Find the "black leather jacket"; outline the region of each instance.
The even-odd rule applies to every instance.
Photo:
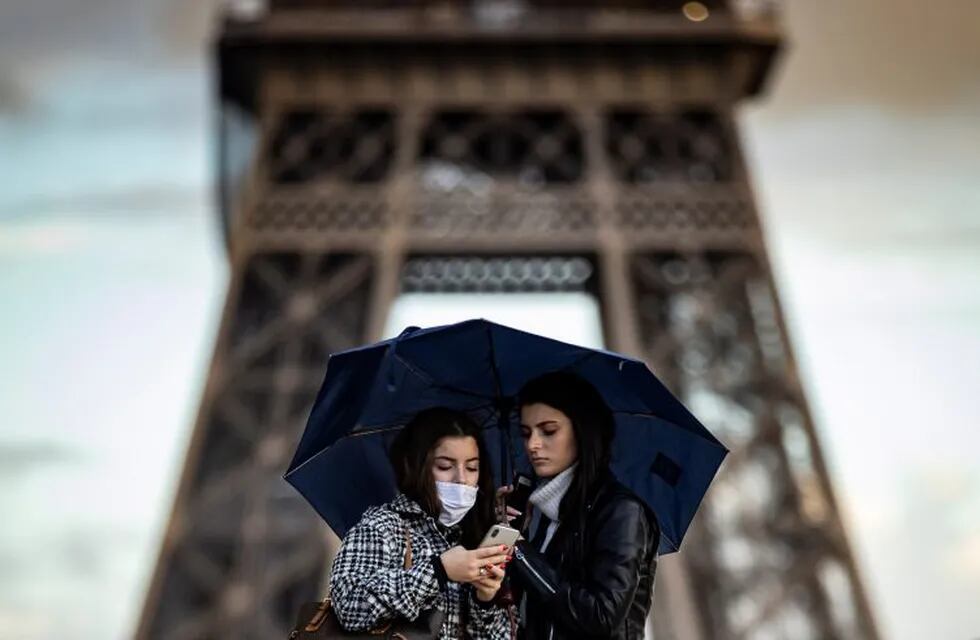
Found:
[[[647,614],[651,605],[660,532],[655,516],[633,493],[610,476],[601,481],[583,516],[570,526],[563,520],[543,555],[525,541],[518,542],[508,572],[517,603],[525,592],[528,597],[522,628],[524,640],[560,640],[566,638],[643,639]]]

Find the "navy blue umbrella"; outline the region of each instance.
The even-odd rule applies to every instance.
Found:
[[[471,320],[452,325],[423,329],[409,328],[398,337],[331,356],[324,381],[316,399],[304,433],[285,477],[342,537],[368,506],[385,502],[395,496],[395,480],[387,459],[387,447],[396,431],[422,409],[439,405],[465,411],[482,423],[498,485],[508,482],[514,469],[530,470],[523,448],[512,444],[519,441],[519,423],[515,406],[517,392],[528,380],[544,373],[561,370],[576,373],[592,383],[604,397],[615,417],[616,429],[611,467],[616,477],[649,504],[658,517],[662,531],[661,554],[676,551],[710,483],[728,451],[668,390],[642,362],[620,354],[575,346],[483,320]]]

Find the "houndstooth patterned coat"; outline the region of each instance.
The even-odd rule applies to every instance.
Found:
[[[402,494],[395,499],[380,507],[371,507],[346,535],[333,565],[330,583],[331,598],[336,615],[344,627],[352,631],[366,631],[396,617],[413,620],[424,610],[436,606],[445,613],[440,639],[448,640],[459,638],[463,606],[467,610],[466,637],[476,640],[507,640],[510,636],[510,625],[505,611],[497,606],[480,603],[476,600],[471,586],[448,581],[442,587],[433,565],[434,558],[459,542],[459,527],[443,528],[416,503]],[[411,530],[413,566],[407,570],[403,568],[406,526]]]

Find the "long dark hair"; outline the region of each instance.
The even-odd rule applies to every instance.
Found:
[[[568,372],[550,372],[528,381],[518,394],[520,407],[536,404],[545,404],[564,413],[571,421],[578,452],[578,463],[573,480],[560,506],[559,517],[562,522],[572,518],[583,518],[588,504],[597,488],[597,484],[609,473],[612,440],[615,430],[613,415],[603,398],[593,385],[578,375]]]
[[[399,490],[417,503],[433,518],[438,518],[442,507],[438,496],[432,471],[435,448],[441,439],[447,437],[472,437],[476,441],[480,458],[477,502],[461,521],[463,546],[474,549],[494,520],[494,490],[490,460],[485,449],[479,426],[465,413],[442,407],[421,410],[398,434],[390,446],[389,455]]]

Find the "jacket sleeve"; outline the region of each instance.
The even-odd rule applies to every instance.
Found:
[[[584,578],[581,582],[571,582],[554,568],[543,555],[523,541],[516,546],[513,567],[517,578],[531,598],[542,605],[557,624],[585,635],[609,636],[625,619],[639,582],[639,578],[649,542],[649,524],[643,507],[632,500],[624,500],[611,507],[608,517],[600,519],[598,530],[589,535],[594,541],[585,559]]]
[[[477,600],[473,589],[468,589],[468,605],[470,614],[467,623],[467,637],[491,640],[510,640],[511,627],[507,608],[498,604],[495,600],[488,603],[484,603]]]
[[[431,560],[420,561],[408,570],[404,569],[401,545],[392,541],[402,539],[398,536],[386,535],[377,524],[362,522],[349,531],[343,541],[333,565],[330,583],[331,602],[341,626],[350,631],[366,631],[397,617],[413,620],[425,609],[433,606],[440,593],[438,580]]]

